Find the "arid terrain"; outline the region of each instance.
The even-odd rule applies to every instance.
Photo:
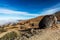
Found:
[[[54,26],[43,29],[39,29],[39,23],[43,18],[45,16],[41,16],[27,20],[22,20],[17,23],[11,23],[0,26],[0,40],[60,40],[60,12],[57,12],[56,15],[58,21],[56,25],[58,26],[56,27]]]

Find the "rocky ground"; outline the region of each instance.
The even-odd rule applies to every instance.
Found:
[[[57,24],[58,27],[52,27],[44,29],[33,29],[21,30],[11,29],[7,31],[0,34],[0,40],[60,40],[60,24]]]
[[[30,33],[26,33],[23,35],[26,35],[22,37],[22,40],[56,40],[60,40],[60,27],[59,29],[60,25],[60,24],[56,24],[58,25],[58,28],[51,28],[41,29],[37,29],[33,31],[35,32],[28,34]],[[25,38],[26,39],[24,39],[24,38]]]

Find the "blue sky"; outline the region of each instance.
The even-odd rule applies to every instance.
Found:
[[[9,20],[7,21],[11,20],[9,21],[14,20],[16,20],[21,19],[19,20],[24,19],[22,20],[33,18],[38,16],[45,15],[52,14],[58,11],[60,11],[60,0],[0,0],[0,20]]]

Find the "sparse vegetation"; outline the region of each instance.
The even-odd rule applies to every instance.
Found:
[[[1,32],[6,32],[7,30],[3,28],[5,27],[0,27],[0,32],[3,33]]]
[[[18,40],[20,36],[18,31],[18,33],[17,33],[13,31],[9,32],[9,31],[2,34],[3,36],[0,36],[0,40]],[[3,34],[4,34],[5,35],[3,35]]]

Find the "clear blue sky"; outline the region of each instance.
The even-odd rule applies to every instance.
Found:
[[[0,0],[0,19],[3,20],[9,19],[7,20],[15,19],[13,20],[18,19],[28,19],[36,17],[42,15],[51,14],[57,11],[60,11],[60,0]]]

